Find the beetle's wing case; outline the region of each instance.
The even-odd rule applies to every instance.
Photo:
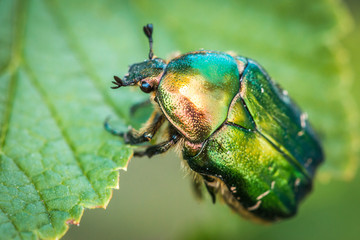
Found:
[[[307,115],[301,112],[289,97],[287,93],[274,84],[267,73],[255,61],[248,59],[247,65],[241,80],[241,96],[246,106],[256,125],[257,130],[279,148],[281,151],[294,158],[294,164],[298,164],[311,176],[313,176],[316,168],[323,160],[323,154],[322,149],[318,140],[307,119]]]
[[[197,155],[193,156],[187,152],[187,147],[184,148],[183,157],[187,160],[190,167],[197,172],[214,176],[224,181],[228,188],[236,199],[250,212],[259,217],[270,221],[291,216],[295,214],[298,202],[305,193],[311,189],[311,180],[308,176],[304,175],[301,169],[291,163],[287,157],[280,152],[268,141],[260,134],[256,131],[251,131],[236,125],[226,124],[211,136]]]

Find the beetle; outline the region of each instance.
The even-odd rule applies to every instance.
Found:
[[[146,147],[145,151],[135,151],[134,155],[151,157],[165,152],[176,145],[181,149],[183,159],[199,181],[203,182],[214,203],[217,196],[221,198],[236,212],[248,218],[264,222],[271,222],[293,216],[297,212],[298,204],[311,190],[314,176],[317,168],[324,158],[321,144],[307,118],[307,114],[302,112],[284,90],[274,83],[265,70],[255,61],[249,58],[219,51],[199,50],[180,55],[168,61],[153,56],[153,24],[147,24],[143,29],[148,39],[150,48],[148,60],[130,65],[128,74],[122,79],[114,75],[113,89],[129,86],[139,86],[142,91],[149,94],[155,109],[145,126],[139,131],[132,129],[127,132],[120,132],[114,129],[105,121],[105,128],[113,134],[122,137],[126,143],[135,145],[151,141],[157,132],[165,126],[167,139],[160,143]],[[198,181],[195,185],[200,186]]]

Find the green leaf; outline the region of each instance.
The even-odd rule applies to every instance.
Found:
[[[350,28],[351,24],[348,14],[340,3],[334,0],[304,1],[281,0],[273,1],[204,1],[178,1],[173,3],[161,1],[65,1],[43,0],[23,1],[1,0],[0,5],[0,233],[0,238],[28,239],[45,238],[58,238],[66,232],[68,223],[79,223],[84,208],[105,207],[110,200],[112,188],[118,187],[118,169],[125,168],[133,150],[103,130],[102,123],[107,116],[120,117],[117,127],[124,128],[128,125],[139,126],[144,118],[130,119],[128,115],[129,106],[146,98],[140,91],[126,88],[115,91],[109,89],[112,75],[125,75],[128,65],[146,58],[148,45],[140,27],[151,21],[155,27],[154,38],[155,54],[164,58],[177,49],[186,52],[202,48],[223,51],[231,50],[254,59],[261,63],[273,78],[282,85],[309,116],[310,120],[323,139],[327,162],[321,167],[320,176],[327,179],[332,176],[350,178],[354,175],[357,163],[358,132],[357,128],[358,112],[351,90],[352,78],[346,51],[342,46],[340,40]]]
[[[1,91],[0,110],[1,133],[0,170],[0,239],[12,239],[56,238],[63,235],[68,227],[67,223],[78,224],[85,208],[106,207],[111,197],[113,188],[118,188],[119,169],[125,169],[133,151],[118,139],[105,132],[102,125],[106,116],[113,116],[120,110],[114,108],[115,102],[109,95],[107,81],[111,75],[104,81],[84,63],[80,53],[73,47],[72,39],[67,30],[62,28],[62,21],[51,13],[57,11],[53,3],[37,1],[2,1],[0,5],[2,26],[5,26],[1,35],[1,76],[0,87]]]

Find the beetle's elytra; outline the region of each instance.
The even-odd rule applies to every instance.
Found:
[[[197,177],[203,181],[214,202],[217,196],[222,197],[231,208],[242,215],[257,220],[272,221],[293,216],[296,212],[298,204],[311,189],[315,171],[324,158],[321,145],[307,119],[307,115],[301,112],[289,97],[286,92],[279,88],[259,64],[248,58],[222,52],[201,50],[184,54],[168,61],[153,56],[152,39],[153,26],[149,24],[143,28],[151,46],[148,60],[130,66],[129,73],[122,79],[115,76],[114,88],[138,85],[143,92],[150,94],[150,99],[156,107],[146,126],[140,131],[131,130],[124,133],[113,130],[106,121],[105,128],[112,133],[123,137],[125,142],[131,144],[138,144],[150,141],[160,128],[166,123],[168,140],[148,147],[143,151],[135,152],[136,156],[152,156],[166,151],[177,144],[181,149],[184,160]]]

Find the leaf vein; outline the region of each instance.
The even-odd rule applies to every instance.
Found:
[[[11,223],[14,228],[15,228],[17,236],[20,238],[21,238],[20,233],[20,231],[14,222],[15,221],[11,218],[9,216],[6,212],[2,211],[4,210],[0,208],[0,210],[6,217],[9,221],[9,223]]]
[[[69,47],[72,51],[79,62],[81,66],[85,71],[84,71],[89,77],[91,81],[100,92],[103,99],[106,104],[110,106],[115,113],[122,118],[127,118],[121,111],[120,112],[113,101],[107,93],[101,81],[101,78],[93,71],[94,67],[92,67],[88,57],[87,57],[85,53],[82,49],[80,44],[76,40],[75,34],[73,34],[66,22],[66,18],[62,16],[56,9],[60,9],[55,6],[56,5],[55,1],[45,1],[52,16],[59,29],[63,32]]]
[[[50,113],[61,133],[61,135],[69,147],[70,150],[72,155],[76,161],[75,161],[82,173],[86,178],[91,187],[94,192],[98,197],[98,200],[102,199],[100,194],[95,188],[92,182],[86,173],[79,161],[78,156],[76,153],[76,150],[71,139],[68,135],[64,130],[63,126],[54,106],[52,104],[48,99],[45,92],[42,88],[40,84],[36,79],[35,75],[32,71],[30,67],[27,63],[23,64],[25,71],[29,77],[30,80],[40,94]]]
[[[6,157],[9,159],[14,163],[19,170],[20,171],[22,172],[30,184],[31,183],[33,185],[38,194],[38,195],[42,201],[40,201],[43,205],[46,210],[48,218],[50,225],[54,226],[53,225],[52,219],[50,213],[50,212],[47,205],[46,204],[44,199],[39,189],[33,180],[26,172],[17,162],[17,161],[9,156],[10,157]],[[4,156],[7,156],[3,154],[1,154]],[[16,229],[19,231],[17,228]]]

